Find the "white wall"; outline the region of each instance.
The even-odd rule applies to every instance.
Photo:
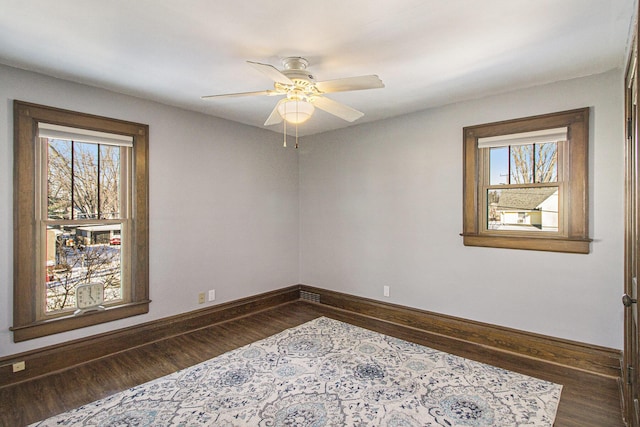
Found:
[[[197,293],[215,287],[219,303],[287,286],[298,282],[471,319],[615,348],[622,349],[623,177],[622,79],[619,71],[448,106],[302,139],[300,150],[282,149],[280,135],[143,100],[6,67],[0,66],[0,133],[0,357],[201,308],[197,303]],[[12,343],[12,237],[13,99],[150,124],[150,268],[151,310],[149,314],[16,344]],[[592,254],[578,255],[468,247],[462,246],[462,126],[570,109],[593,106],[590,145],[590,201]],[[391,298],[382,297],[382,285],[391,286]]]
[[[294,149],[282,149],[280,136],[274,133],[139,99],[7,67],[0,66],[0,159],[0,357],[51,344],[115,329],[205,307],[197,303],[197,293],[216,288],[217,304],[298,283],[298,157]],[[150,294],[152,301],[148,314],[66,333],[14,344],[9,328],[12,324],[13,266],[12,245],[13,125],[13,99],[149,124],[150,128]]]
[[[603,74],[457,104],[305,138],[300,148],[300,275],[301,283],[470,319],[618,349],[622,349],[623,313],[620,298],[623,287],[623,198],[624,182],[623,87],[620,69]],[[590,235],[594,239],[591,254],[583,255],[473,247],[465,247],[459,234],[462,230],[462,127],[577,108],[591,106],[590,147]],[[391,297],[383,298],[383,285],[390,285]]]

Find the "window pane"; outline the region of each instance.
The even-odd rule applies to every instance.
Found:
[[[553,142],[552,143],[536,144],[535,147],[535,182],[557,182],[557,143]]]
[[[98,218],[98,145],[96,144],[73,142],[73,192],[74,218],[81,219],[89,219]]]
[[[120,218],[120,148],[115,146],[105,145],[100,145],[100,218],[107,219],[113,219]]]
[[[71,219],[72,210],[71,205],[71,142],[63,140],[48,140],[47,149],[47,194],[48,200],[47,204],[48,218],[53,219]]]
[[[511,177],[510,184],[533,183],[533,145],[517,145],[515,146],[510,146],[510,167]]]
[[[122,299],[121,270],[121,224],[101,225],[66,226],[51,226],[47,228],[47,243],[45,301],[45,305],[47,314],[75,308],[75,289],[80,284],[92,282],[98,282],[103,283],[105,304]]]
[[[509,147],[496,147],[494,148],[490,148],[490,185],[508,184],[509,170]]]
[[[487,191],[487,229],[492,230],[530,231],[532,232],[543,231],[558,232],[558,187],[543,187],[541,188],[525,188],[491,189]]]

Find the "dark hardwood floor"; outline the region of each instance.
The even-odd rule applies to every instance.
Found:
[[[458,341],[444,337],[436,342],[422,338],[419,330],[391,324],[305,301],[298,301],[150,344],[85,364],[71,369],[15,385],[0,388],[0,425],[8,427],[23,426],[187,367],[320,316],[326,316],[451,353],[558,383],[564,385],[555,426],[560,427],[614,427],[623,426],[618,388],[614,381],[600,376],[489,349],[484,347],[463,345]]]

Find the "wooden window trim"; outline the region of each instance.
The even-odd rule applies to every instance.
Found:
[[[18,342],[145,313],[149,311],[149,302],[148,185],[148,125],[141,124],[54,108],[15,100],[14,105],[14,216],[13,238],[14,242],[14,272],[13,323],[12,327],[14,342]],[[38,309],[34,283],[38,281],[34,250],[37,246],[38,228],[36,221],[36,175],[35,170],[37,122],[46,122],[100,131],[130,135],[134,137],[133,159],[132,230],[130,265],[131,285],[129,303],[111,307],[103,311],[80,316],[67,316],[43,320],[38,320]]]
[[[463,234],[463,243],[467,246],[477,246],[589,254],[590,249],[588,203],[588,155],[589,133],[589,107],[580,109],[467,127],[463,128]],[[478,148],[478,138],[526,132],[567,126],[570,137],[570,141],[565,152],[563,182],[564,188],[562,204],[564,211],[558,220],[563,222],[562,230],[553,234],[544,233],[536,234],[531,233],[483,230],[481,220],[484,216],[481,191],[481,181],[479,175],[481,168],[481,154]]]

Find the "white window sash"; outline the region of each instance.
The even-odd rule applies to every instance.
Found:
[[[512,134],[489,137],[478,138],[478,148],[490,148],[523,145],[540,144],[554,142],[567,141],[568,127],[561,127],[563,128],[558,128]]]
[[[129,135],[116,134],[66,126],[57,125],[43,122],[38,122],[38,137],[44,138],[66,140],[71,140],[77,142],[82,142],[125,147],[133,147],[133,137]]]

